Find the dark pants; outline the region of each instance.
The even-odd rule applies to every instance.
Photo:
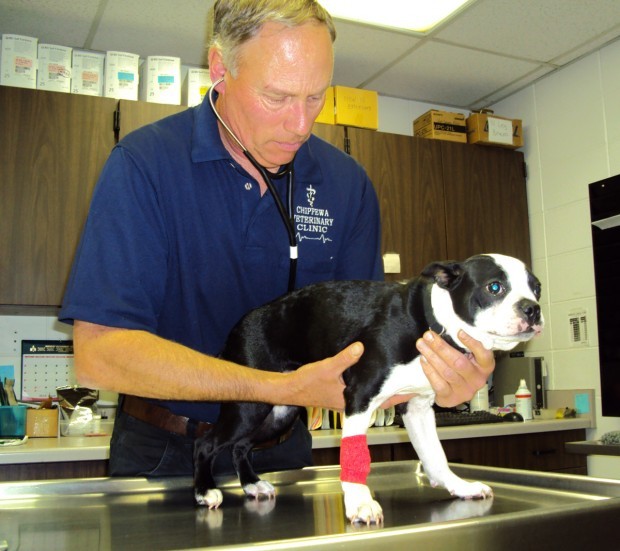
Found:
[[[153,477],[176,476],[193,476],[193,449],[194,439],[165,431],[136,419],[123,412],[119,407],[110,446],[110,455],[109,472],[110,476],[138,476]],[[312,465],[312,439],[302,420],[297,420],[292,433],[286,441],[273,447],[251,451],[252,464],[257,473],[301,468]],[[214,465],[214,477],[235,474],[231,458],[230,450],[224,450],[218,456]]]

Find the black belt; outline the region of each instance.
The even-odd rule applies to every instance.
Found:
[[[135,418],[150,425],[175,434],[195,438],[203,435],[215,425],[208,422],[194,420],[184,416],[174,414],[170,410],[152,403],[142,398],[131,395],[124,395],[121,401],[121,407],[122,411]],[[293,426],[287,432],[276,438],[261,443],[253,449],[260,449],[269,448],[284,442],[290,437],[293,431]]]

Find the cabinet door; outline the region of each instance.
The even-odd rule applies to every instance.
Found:
[[[440,144],[435,141],[352,128],[349,132],[351,143],[351,153],[366,169],[378,193],[382,220],[382,252],[397,252],[400,256],[401,272],[397,274],[386,274],[386,280],[400,280],[418,275],[428,262],[445,258],[446,251],[445,217]]]
[[[531,260],[525,172],[525,166],[522,153],[507,149],[442,142],[442,157],[446,210],[447,251],[449,258],[461,260],[478,253],[501,253],[514,256],[529,264]]]
[[[342,150],[344,150],[344,127],[340,126],[318,123],[314,123],[312,133]]]
[[[73,257],[86,216],[93,188],[113,144],[112,124],[116,101],[112,99],[6,87],[0,87],[0,130],[2,134],[0,153],[0,305],[60,306]]]
[[[538,433],[467,438],[442,441],[442,446],[449,462],[505,468],[522,469],[537,471],[551,471],[587,475],[587,458],[579,454],[570,454],[565,451],[565,443],[585,438],[585,429],[570,430]],[[393,460],[417,459],[418,455],[410,444],[394,444],[393,449]]]
[[[188,106],[178,105],[170,105],[127,100],[119,100],[118,105],[119,120],[118,127],[118,139],[121,139],[130,132],[145,125],[156,121],[168,116],[185,110]]]

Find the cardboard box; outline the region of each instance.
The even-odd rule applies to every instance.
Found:
[[[103,96],[104,88],[104,67],[106,55],[102,52],[74,49],[72,53],[72,72],[71,93],[78,94],[96,96]]]
[[[38,38],[9,34],[3,34],[0,40],[0,85],[36,89],[37,63],[37,48]]]
[[[105,97],[109,97],[117,99],[138,100],[139,78],[139,55],[127,52],[107,51],[105,61],[105,84],[104,93]]]
[[[522,121],[518,119],[510,119],[496,116],[491,112],[472,113],[467,119],[467,133],[468,143],[473,144],[489,145],[515,149],[523,146]]]
[[[26,421],[26,434],[30,437],[58,437],[59,417],[59,411],[57,408],[53,409],[37,409],[29,408],[27,412]]]
[[[71,89],[72,57],[72,48],[64,46],[47,44],[38,44],[38,56],[37,89],[66,93],[70,93]]]
[[[340,86],[334,86],[335,106],[335,123],[339,125],[367,128],[376,130],[378,127],[378,94],[376,91],[364,90]]]
[[[437,110],[433,109],[415,119],[413,124],[414,136],[432,139],[436,139],[456,142],[461,143],[467,143],[466,122],[464,114]]]
[[[325,102],[321,111],[314,122],[318,123],[328,124],[335,125],[335,98],[334,87],[332,86],[327,89],[325,98]]]
[[[181,105],[181,61],[179,57],[159,56],[148,56],[143,63],[141,67],[140,92],[139,96],[142,101],[164,104],[177,105]]]
[[[192,107],[200,104],[204,98],[212,83],[210,77],[210,73],[208,69],[190,67],[183,83],[183,101],[185,105]]]

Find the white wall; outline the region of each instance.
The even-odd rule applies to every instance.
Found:
[[[593,261],[589,211],[588,184],[620,173],[620,40],[543,79],[492,107],[497,115],[523,119],[525,144],[523,148],[528,171],[527,181],[533,268],[542,281],[544,288],[543,307],[547,322],[547,329],[542,338],[532,342],[527,349],[528,355],[543,355],[547,361],[550,389],[595,388],[597,428],[588,431],[587,439],[596,439],[607,431],[620,430],[620,418],[602,417]],[[380,98],[380,131],[411,134],[410,121],[432,106],[388,98]],[[620,458],[592,456],[588,460],[590,476],[620,478]],[[585,311],[588,319],[588,344],[575,346],[570,343],[569,312]]]
[[[527,350],[544,356],[548,362],[550,389],[593,388],[596,396],[597,430],[588,431],[588,438],[593,439],[611,430],[620,430],[620,418],[601,417],[597,327],[592,246],[589,211],[588,184],[619,173],[620,165],[620,40],[543,79],[494,106],[495,113],[524,119],[525,153],[528,170],[528,196],[534,270],[543,281],[545,294],[544,308],[548,326],[545,336]],[[587,311],[589,341],[587,345],[570,346],[568,316],[574,309]],[[620,459],[593,455],[589,460],[589,473],[594,476],[620,478]]]

